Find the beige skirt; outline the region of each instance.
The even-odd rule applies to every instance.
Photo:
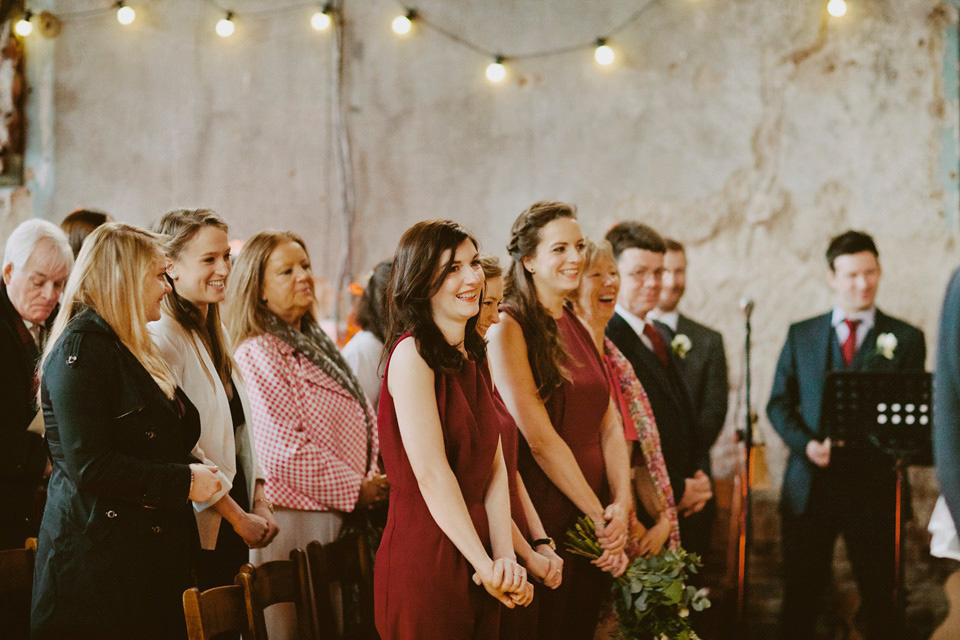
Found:
[[[251,562],[255,565],[270,561],[289,559],[289,552],[295,548],[305,549],[309,542],[317,540],[322,544],[328,544],[338,539],[343,524],[343,514],[335,511],[306,511],[276,506],[274,516],[279,529],[277,536],[266,548],[251,550]],[[293,604],[283,603],[267,608],[264,613],[268,636],[272,640],[293,640],[297,638],[296,610]],[[338,622],[338,626],[342,627],[342,610],[339,587],[331,589],[332,602]]]

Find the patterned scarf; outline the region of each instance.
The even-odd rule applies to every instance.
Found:
[[[367,430],[367,460],[366,469],[370,470],[371,462],[374,421],[369,403],[353,371],[343,358],[335,343],[318,324],[306,315],[301,322],[301,330],[297,329],[271,312],[264,312],[264,329],[271,335],[283,341],[314,364],[350,393],[363,409]]]

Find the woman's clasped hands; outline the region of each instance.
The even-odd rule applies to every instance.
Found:
[[[596,531],[598,542],[604,550],[603,554],[591,562],[602,570],[608,572],[614,577],[620,577],[626,570],[629,560],[624,550],[627,541],[629,514],[629,510],[614,502],[605,509],[602,520],[597,521],[605,524],[597,524]]]
[[[483,586],[488,593],[509,608],[529,605],[533,599],[533,585],[527,581],[527,571],[514,560],[503,558],[498,558],[482,569],[478,570],[473,576],[474,583]]]

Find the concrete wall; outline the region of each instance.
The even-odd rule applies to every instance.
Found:
[[[850,13],[820,33],[822,3],[815,0],[655,0],[639,20],[612,38],[619,60],[610,68],[598,68],[590,50],[508,63],[508,80],[492,87],[482,75],[488,59],[453,43],[423,25],[401,40],[388,27],[399,6],[394,0],[345,0],[345,97],[357,188],[354,275],[391,253],[402,230],[423,217],[452,217],[475,230],[487,251],[502,253],[511,221],[532,200],[547,198],[575,202],[587,233],[597,235],[620,218],[638,218],[688,243],[690,264],[685,311],[725,332],[733,382],[742,375],[740,296],[755,297],[754,407],[761,412],[788,323],[829,308],[823,252],[830,235],[852,226],[875,234],[885,270],[878,303],[884,310],[925,328],[931,349],[943,287],[956,259],[956,154],[942,151],[957,129],[956,95],[944,96],[944,43],[956,13],[938,0],[850,0]],[[36,53],[53,59],[51,122],[55,152],[38,215],[58,220],[75,206],[101,207],[121,219],[146,224],[174,206],[207,206],[219,210],[240,238],[266,226],[293,228],[307,237],[317,269],[332,279],[343,252],[335,156],[332,33],[315,33],[307,25],[312,6],[263,19],[242,14],[274,5],[264,0],[236,0],[237,33],[227,40],[214,36],[213,25],[221,15],[206,1],[138,2],[135,25],[122,29],[111,14],[67,21],[54,46]],[[424,15],[492,51],[513,55],[593,40],[637,10],[636,0],[583,3],[577,0],[424,0],[417,5]],[[780,481],[784,451],[762,418],[775,483]],[[90,7],[77,1],[59,0],[60,11]]]

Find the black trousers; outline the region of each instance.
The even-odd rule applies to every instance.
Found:
[[[801,516],[782,511],[782,537],[785,589],[781,621],[781,637],[785,640],[813,639],[824,592],[832,578],[832,558],[837,537],[842,535],[861,599],[861,607],[857,617],[867,640],[902,640],[901,616],[893,602],[895,538],[895,476],[889,471],[878,473],[837,473],[827,469],[815,477],[806,511]]]

